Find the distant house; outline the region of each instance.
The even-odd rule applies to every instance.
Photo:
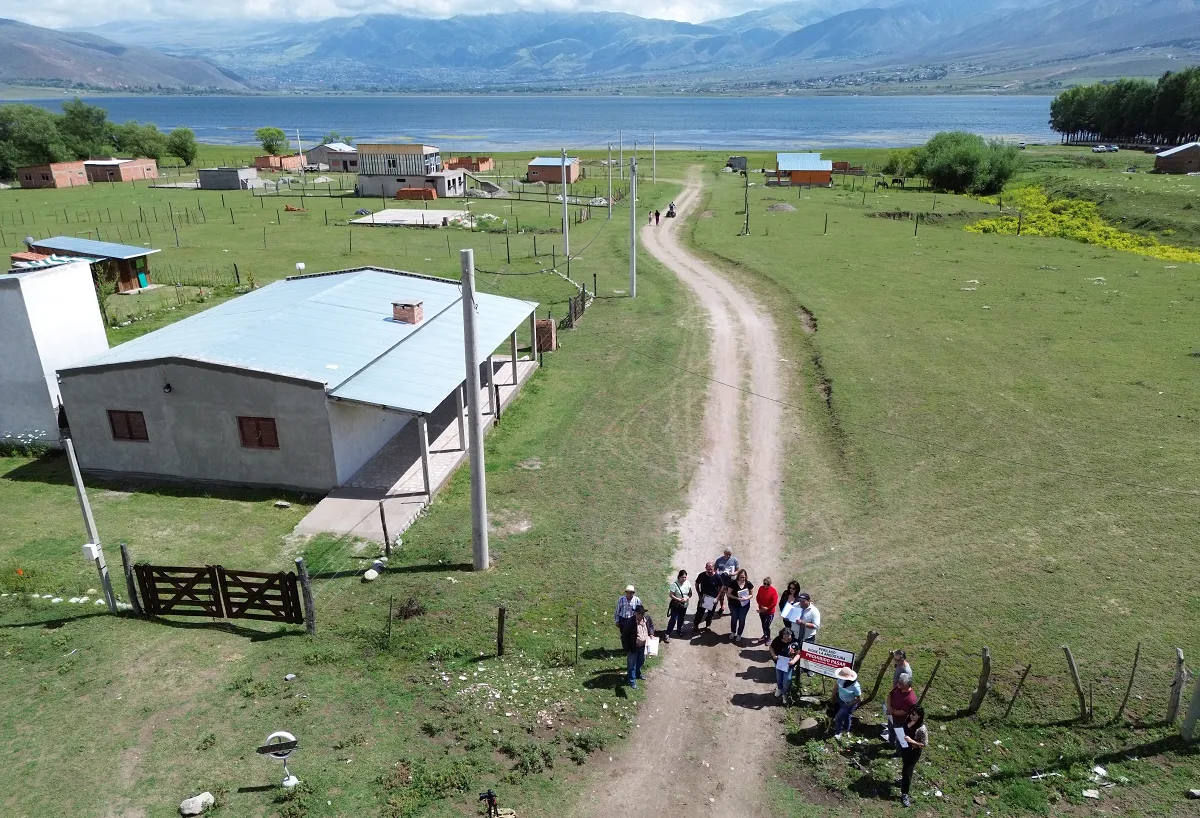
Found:
[[[255,157],[254,164],[256,169],[274,171],[293,171],[302,169],[305,163],[305,157],[300,153],[292,155],[267,155]]]
[[[1164,173],[1179,174],[1200,172],[1200,142],[1192,142],[1157,154],[1155,160],[1155,171]]]
[[[481,156],[477,157],[467,156],[459,156],[445,163],[446,169],[460,169],[475,173],[487,172],[495,169],[495,164],[491,156]]]
[[[563,161],[561,157],[536,157],[529,162],[527,172],[527,181],[532,182],[538,182],[559,184],[563,183],[562,165]],[[566,160],[566,184],[572,184],[580,178],[581,168],[580,159],[569,157]]]
[[[286,487],[323,492],[345,483],[401,430],[424,426],[431,415],[455,417],[457,398],[466,379],[461,291],[458,281],[374,268],[299,276],[277,281],[58,371],[63,401],[81,466],[90,471],[172,478],[186,481]],[[477,292],[478,365],[530,323],[536,303]],[[421,450],[427,462],[428,442]]]
[[[56,370],[77,364],[109,349],[95,293],[91,271],[86,261],[76,261],[57,265],[13,271],[0,275],[0,398],[0,437],[32,437],[52,446],[58,446],[60,393]]]
[[[394,198],[400,190],[419,188],[434,190],[438,198],[464,196],[466,192],[466,179],[462,169],[445,169],[438,147],[419,144],[400,143],[396,144],[359,144],[359,171],[356,188],[358,196]]]
[[[822,160],[820,153],[778,153],[774,184],[793,185],[832,186],[833,161]]]
[[[127,292],[150,287],[153,283],[150,276],[149,256],[160,251],[155,249],[93,240],[69,236],[58,236],[34,241],[28,245],[31,252],[55,256],[86,259],[94,267],[97,281],[116,281],[117,292]]]
[[[17,178],[21,188],[31,189],[46,188],[66,188],[78,186],[85,186],[89,184],[84,162],[80,161],[62,162],[19,168],[17,172]]]
[[[305,159],[307,165],[321,167],[337,172],[352,173],[358,173],[358,150],[354,146],[340,142],[322,144],[306,152]]]
[[[157,162],[154,158],[114,159],[84,160],[85,171],[88,179],[92,183],[111,182],[127,182],[144,179],[155,179],[159,177]]]
[[[198,172],[200,190],[242,190],[258,186],[258,173],[257,168],[231,168],[222,167],[201,169]]]

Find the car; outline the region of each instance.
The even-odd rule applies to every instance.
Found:
[[[1026,148],[1026,143],[1024,142],[1019,142],[1017,147],[1021,150],[1025,150]]]
[[[1108,149],[1106,145],[1094,145],[1091,150],[1094,153],[1107,153]]]

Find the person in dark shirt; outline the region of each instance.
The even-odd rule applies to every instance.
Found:
[[[699,602],[696,612],[692,630],[694,636],[701,631],[701,622],[711,630],[712,621],[716,608],[716,600],[723,586],[723,578],[718,574],[714,563],[710,561],[705,566],[705,570],[698,575],[695,584],[696,591],[699,597]]]

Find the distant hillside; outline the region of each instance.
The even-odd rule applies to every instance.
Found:
[[[248,86],[239,76],[204,59],[171,56],[146,48],[120,44],[93,34],[60,32],[28,25],[8,19],[0,19],[0,83],[74,85],[108,88],[151,88],[241,90]]]

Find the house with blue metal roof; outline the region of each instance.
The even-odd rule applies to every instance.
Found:
[[[529,161],[527,172],[527,179],[529,183],[538,182],[553,184],[563,184],[563,158],[559,157],[536,157]],[[566,183],[571,184],[577,181],[581,174],[581,163],[577,157],[567,157],[565,161],[566,165]]]
[[[30,250],[49,255],[87,259],[91,262],[97,282],[111,282],[118,292],[129,292],[150,287],[152,283],[148,257],[160,250],[70,236],[56,236],[43,239],[36,239],[28,243]]]
[[[358,269],[298,276],[273,283],[118,346],[58,373],[63,400],[81,467],[95,472],[325,491],[344,484],[399,432],[418,427],[424,461],[428,461],[427,419],[460,407],[466,378],[461,288],[458,281],[378,268]],[[535,303],[477,292],[478,360],[486,383],[496,370],[493,352],[506,343],[516,380],[517,332],[527,325],[533,342]]]
[[[832,182],[833,163],[829,160],[823,160],[820,153],[778,153],[774,184],[830,186]]]

